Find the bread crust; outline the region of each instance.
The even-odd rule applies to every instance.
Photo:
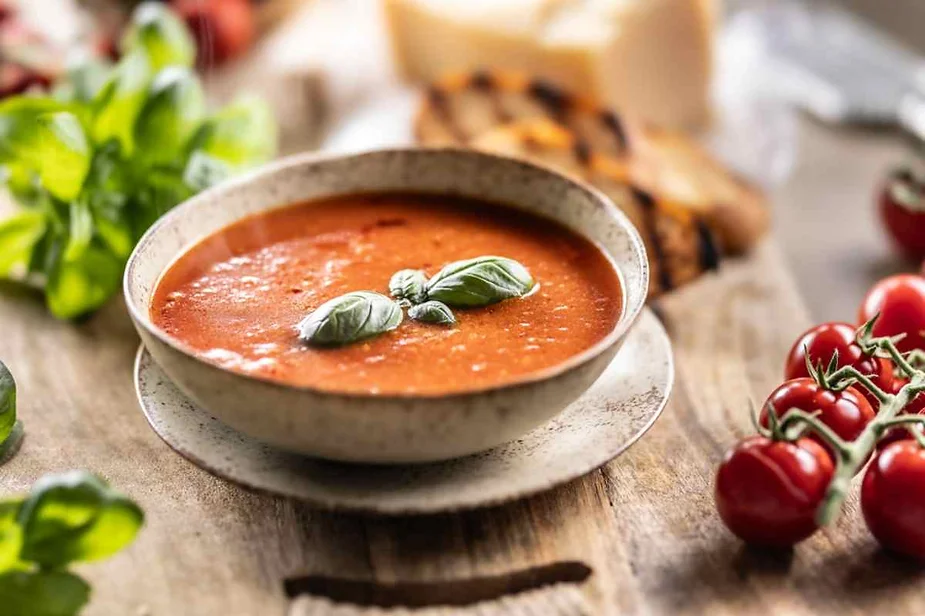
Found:
[[[689,210],[711,230],[722,253],[735,255],[747,252],[768,231],[769,217],[764,197],[759,189],[727,169],[687,135],[642,124],[623,117],[587,98],[575,95],[545,81],[510,72],[477,71],[451,74],[429,86],[415,118],[414,131],[417,142],[428,145],[470,145],[477,140],[483,140],[486,134],[512,125],[541,121],[557,124],[569,131],[582,146],[622,168],[628,181],[661,202],[673,202],[680,208]]]
[[[692,209],[652,194],[636,186],[629,180],[627,167],[618,159],[594,151],[572,132],[562,126],[548,120],[541,119],[513,123],[496,128],[471,141],[469,145],[474,148],[521,158],[549,167],[590,184],[603,192],[627,215],[640,232],[646,245],[651,275],[649,295],[654,297],[683,285],[718,267],[719,249],[713,233],[705,219]]]

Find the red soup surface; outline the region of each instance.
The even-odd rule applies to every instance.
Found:
[[[238,222],[194,246],[166,272],[156,290],[150,311],[154,323],[206,360],[238,372],[298,386],[309,386],[330,391],[375,394],[460,392],[508,383],[559,364],[595,344],[611,331],[622,312],[621,282],[612,264],[595,245],[552,221],[494,204],[462,198],[420,194],[386,193],[332,198],[276,209]],[[371,339],[336,348],[312,348],[299,340],[296,324],[327,300],[352,291],[367,290],[388,294],[389,277],[401,268],[423,269],[430,277],[447,263],[484,255],[507,256],[525,265],[539,285],[537,292],[482,308],[453,309],[458,322],[455,327],[419,323],[406,318],[397,329]]]

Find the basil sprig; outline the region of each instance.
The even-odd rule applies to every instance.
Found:
[[[409,318],[424,323],[454,326],[457,322],[451,307],[469,308],[486,306],[508,299],[525,296],[536,288],[536,283],[525,267],[513,259],[495,256],[484,256],[448,264],[429,280],[422,270],[406,269],[395,272],[389,282],[389,291],[395,300],[374,292],[364,291],[352,292],[326,302],[305,318],[298,326],[301,340],[313,346],[340,346],[369,338],[397,328],[403,320],[402,308],[407,308]]]
[[[21,423],[17,421],[16,406],[16,385],[12,375],[6,366],[0,361],[0,464],[6,462],[17,450],[22,438],[23,433]]]
[[[369,338],[397,328],[403,319],[403,313],[398,303],[381,294],[365,291],[347,293],[326,302],[306,317],[298,326],[300,337],[306,343],[316,346],[340,346]]]
[[[135,502],[110,487],[96,475],[83,471],[72,471],[58,475],[49,475],[39,479],[27,496],[0,501],[0,605],[4,614],[54,616],[72,616],[79,613],[88,601],[91,589],[85,580],[65,569],[71,564],[107,558],[132,542],[143,524],[144,514]]]
[[[411,306],[408,311],[408,316],[413,320],[431,324],[448,325],[455,325],[457,321],[451,309],[445,304],[439,301],[434,300],[430,300],[419,304]]]
[[[426,288],[427,299],[438,300],[452,307],[482,307],[508,299],[524,296],[534,288],[535,281],[525,267],[513,259],[495,256],[485,256],[476,258],[450,263],[428,281]]]

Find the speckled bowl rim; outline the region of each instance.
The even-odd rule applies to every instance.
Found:
[[[649,280],[649,270],[645,247],[639,232],[629,219],[604,193],[585,183],[544,166],[511,157],[458,147],[430,147],[377,148],[359,153],[338,153],[312,152],[289,156],[222,183],[190,198],[168,212],[154,223],[140,239],[129,258],[123,277],[123,293],[126,306],[133,320],[148,333],[164,344],[198,363],[220,370],[240,379],[287,391],[310,392],[314,395],[341,400],[363,400],[452,399],[500,391],[511,391],[554,378],[588,363],[621,341],[637,321],[645,305]],[[614,266],[622,287],[624,304],[622,314],[608,334],[594,345],[556,365],[528,374],[509,383],[444,393],[402,393],[376,394],[360,392],[343,392],[285,383],[265,377],[237,372],[203,358],[193,349],[155,325],[150,318],[150,304],[143,314],[137,309],[131,285],[138,262],[138,256],[149,243],[155,242],[160,230],[182,216],[184,212],[212,199],[232,195],[236,189],[287,169],[329,161],[428,152],[501,161],[553,176],[579,190],[605,207],[609,215],[625,234],[640,266],[638,279],[643,288],[634,304],[627,303],[626,278],[621,269],[627,264],[617,262],[606,250],[605,255]],[[159,275],[153,287],[158,286],[164,274],[194,245],[213,234],[218,230],[202,235],[179,251]],[[599,244],[582,231],[549,217],[600,248]],[[289,204],[277,204],[260,209],[261,214]],[[512,203],[501,204],[512,209],[523,209]],[[224,225],[221,229],[233,225],[234,221]]]

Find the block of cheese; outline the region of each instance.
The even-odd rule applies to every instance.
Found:
[[[384,0],[387,24],[398,69],[406,78],[430,82],[450,71],[485,69],[508,69],[547,79],[574,92],[594,98],[623,113],[661,126],[687,128],[699,126],[709,118],[709,93],[716,0]]]

